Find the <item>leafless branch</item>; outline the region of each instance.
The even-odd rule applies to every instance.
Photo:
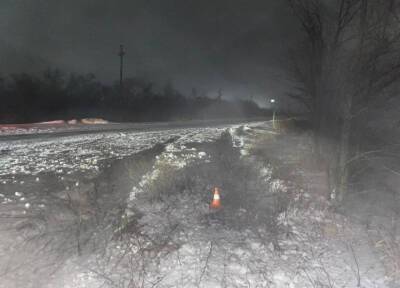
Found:
[[[351,243],[347,245],[352,255],[354,261],[356,265],[356,269],[357,283],[357,287],[359,287],[361,286],[361,282],[360,269],[358,260],[352,245]]]
[[[210,246],[208,254],[206,258],[205,264],[204,265],[198,282],[198,286],[200,286],[202,279],[203,278],[206,271],[208,267],[209,260],[211,256],[213,247],[213,243],[211,240],[210,245]]]

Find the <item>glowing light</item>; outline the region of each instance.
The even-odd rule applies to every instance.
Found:
[[[271,104],[275,103],[275,99],[272,99],[271,98],[270,103],[273,103]]]

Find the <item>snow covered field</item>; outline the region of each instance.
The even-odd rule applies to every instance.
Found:
[[[270,287],[274,288],[299,287],[397,287],[396,275],[389,275],[381,259],[382,255],[362,224],[333,212],[321,196],[321,192],[300,181],[308,172],[302,161],[309,156],[309,135],[278,135],[267,121],[249,124],[130,133],[103,133],[42,140],[21,140],[0,143],[0,178],[3,184],[1,190],[0,219],[7,225],[0,244],[0,287]],[[213,187],[221,188],[222,209],[215,211],[209,208]],[[54,191],[36,193],[43,203],[30,198],[34,191],[41,190],[51,182]],[[47,235],[59,230],[65,227],[60,237]],[[87,200],[93,193],[98,201],[94,204]]]
[[[71,173],[75,171],[98,169],[101,161],[107,159],[117,159],[134,154],[149,148],[159,143],[163,143],[170,139],[177,139],[177,143],[184,145],[187,142],[205,142],[212,141],[219,137],[223,130],[232,126],[220,126],[222,127],[204,128],[195,128],[177,129],[148,132],[130,132],[102,133],[86,135],[67,136],[59,138],[18,140],[6,141],[0,142],[0,176],[12,174],[21,174],[34,175],[45,172],[54,172],[60,174]],[[234,127],[239,125],[231,125]]]

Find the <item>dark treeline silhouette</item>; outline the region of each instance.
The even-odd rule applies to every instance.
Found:
[[[212,99],[205,96],[186,97],[175,89],[171,83],[167,83],[163,88],[158,87],[153,83],[140,78],[128,78],[124,80],[122,93],[119,83],[108,85],[99,82],[93,74],[82,75],[78,74],[66,74],[56,69],[49,69],[40,75],[33,75],[24,73],[11,75],[0,79],[0,95],[1,99],[0,118],[0,123],[27,123],[60,119],[64,120],[96,117],[114,121],[160,121],[252,117],[265,116],[266,111],[260,108],[252,101],[243,100],[229,101],[218,99]]]

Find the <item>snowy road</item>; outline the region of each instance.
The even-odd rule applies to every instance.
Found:
[[[112,123],[102,124],[84,125],[80,124],[74,125],[34,125],[31,127],[26,127],[22,128],[16,127],[11,129],[7,128],[2,129],[0,125],[0,141],[20,140],[24,139],[49,138],[79,135],[84,135],[100,133],[121,132],[129,133],[130,132],[145,132],[176,129],[195,128],[202,128],[221,126],[226,126],[243,123],[247,123],[265,121],[265,118],[256,118],[251,120],[235,119],[209,120],[180,121],[168,122],[155,122],[133,123]]]
[[[78,132],[67,136],[62,133],[47,135],[24,136],[18,135],[0,137],[0,178],[9,175],[36,175],[43,172],[52,172],[60,174],[69,174],[77,171],[96,170],[104,159],[119,159],[149,148],[158,143],[162,143],[170,139],[181,139],[182,144],[189,142],[208,142],[216,139],[227,128],[240,126],[242,124],[225,124],[213,125],[197,122],[190,125],[176,124],[154,125],[144,124],[116,129],[125,131],[112,132],[108,131],[92,133]],[[135,131],[139,129],[148,131]]]

